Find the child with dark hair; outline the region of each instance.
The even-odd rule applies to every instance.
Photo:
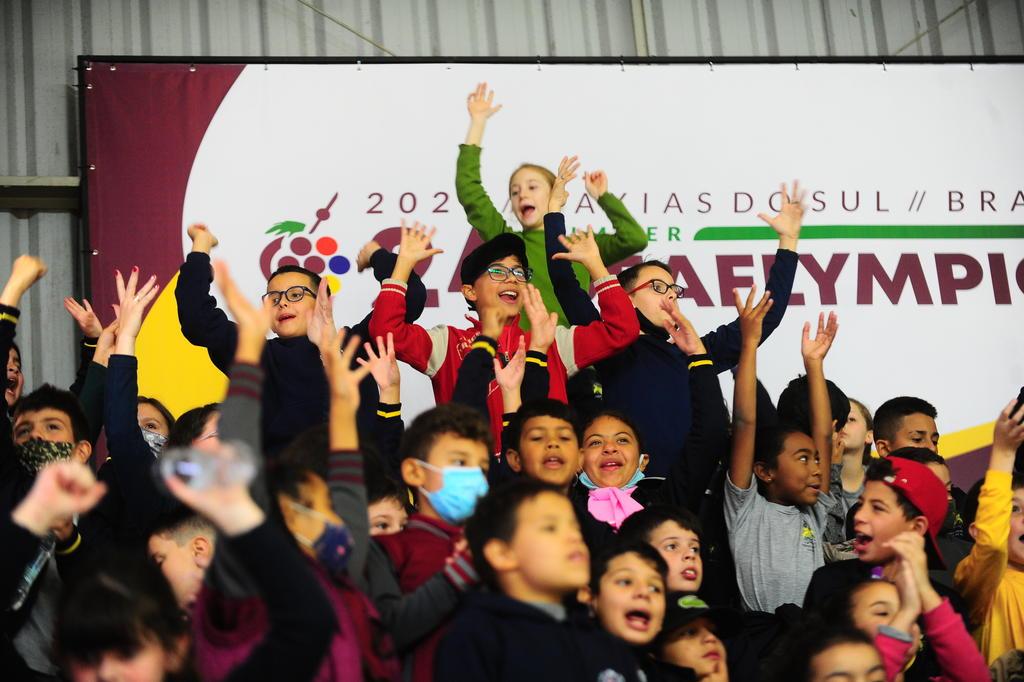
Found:
[[[647,261],[623,270],[618,276],[619,283],[628,295],[641,330],[640,337],[623,351],[597,364],[598,377],[602,386],[605,407],[621,411],[634,419],[642,431],[651,456],[650,475],[666,476],[683,449],[690,427],[690,365],[704,359],[695,355],[706,353],[720,372],[730,369],[738,360],[740,349],[740,330],[738,321],[723,325],[701,337],[684,328],[679,309],[680,299],[684,297],[684,288],[676,283],[677,273],[668,264],[658,261]],[[770,335],[781,321],[786,310],[798,262],[796,250],[803,215],[802,194],[795,182],[791,194],[781,187],[781,210],[775,217],[759,214],[780,236],[779,247],[767,279],[767,289],[772,292],[776,304],[764,320],[762,341]],[[571,324],[588,324],[597,318],[597,312],[586,291],[581,289],[571,269],[559,263],[560,241],[565,233],[565,220],[557,203],[545,217],[546,247],[554,290]],[[665,419],[667,405],[673,418]],[[699,350],[696,341],[706,350]]]
[[[939,435],[936,424],[937,412],[936,408],[925,400],[914,397],[901,396],[884,402],[875,412],[873,433],[875,446],[879,456],[886,457],[893,451],[903,447],[922,447],[938,451]]]
[[[849,627],[839,627],[830,623],[811,621],[805,627],[793,631],[777,652],[767,670],[765,682],[833,682],[837,680],[855,680],[859,682],[891,682],[884,663],[871,638],[859,630]]]
[[[665,618],[661,633],[655,642],[656,672],[652,679],[668,682],[695,680],[710,682],[727,682],[730,678],[730,667],[727,663],[727,652],[722,640],[738,635],[741,625],[740,614],[730,609],[709,607],[704,601],[690,594],[673,593],[668,595]],[[735,679],[750,679],[738,676],[734,674]]]
[[[216,544],[216,530],[210,522],[187,507],[180,506],[166,512],[156,520],[149,531],[146,552],[151,561],[158,566],[171,587],[179,607],[185,612],[190,611],[199,595],[206,572],[212,561]]]
[[[364,449],[364,474],[365,474],[369,524],[369,532],[371,536],[392,534],[403,530],[408,520],[411,497],[407,488],[392,477],[378,454],[368,445]]]
[[[561,401],[544,398],[524,403],[512,417],[503,433],[504,460],[511,471],[522,476],[546,482],[568,492],[580,468],[581,452],[579,445],[579,425],[577,416],[573,408]]]
[[[644,542],[656,549],[667,564],[666,587],[669,592],[695,594],[700,590],[703,577],[703,564],[701,554],[701,525],[696,515],[687,509],[671,505],[651,505],[624,520],[618,532],[617,541],[623,543]]]
[[[440,251],[429,246],[433,232],[416,224],[412,229],[404,229],[396,266],[391,279],[384,281],[370,320],[370,332],[376,336],[393,333],[398,358],[431,378],[436,403],[440,405],[451,400],[461,364],[480,338],[483,321],[494,315],[500,319],[496,355],[506,362],[517,352],[521,342],[530,350],[547,351],[547,367],[550,377],[549,397],[566,400],[566,380],[582,368],[609,357],[632,343],[640,329],[624,292],[602,262],[592,231],[575,235],[565,243],[570,250],[555,257],[583,263],[593,275],[602,307],[602,318],[588,325],[567,328],[554,326],[546,311],[539,318],[545,320],[544,328],[524,333],[517,324],[525,300],[524,289],[531,276],[522,240],[511,234],[500,235],[480,246],[464,258],[460,270],[463,297],[479,316],[468,330],[442,325],[427,330],[406,320],[406,280],[417,263]],[[500,438],[504,405],[501,393],[493,389],[488,397],[491,430],[495,441]],[[566,197],[563,180],[559,196]]]
[[[283,266],[270,275],[263,298],[272,308],[272,330],[276,336],[267,342],[261,362],[270,387],[265,393],[262,426],[268,454],[273,455],[304,429],[325,421],[329,398],[317,347],[318,341],[326,331],[334,329],[332,300],[326,281],[310,271],[296,266]],[[230,321],[210,294],[212,272],[209,254],[219,241],[205,225],[194,224],[187,229],[193,248],[180,269],[175,294],[182,333],[190,343],[206,348],[214,365],[225,374],[231,366],[238,333],[235,323]],[[371,266],[378,281],[390,276],[396,257],[371,241],[360,251],[356,266],[361,271]],[[367,379],[362,387],[360,426],[367,434],[372,429],[378,402],[377,387],[372,379]],[[427,293],[417,275],[410,274],[406,322],[414,321],[422,313]],[[371,339],[367,317],[349,329],[365,341]],[[360,347],[359,356],[365,357]]]
[[[545,256],[543,220],[551,196],[559,179],[550,170],[536,164],[522,163],[510,176],[508,189],[510,206],[522,229],[521,233],[513,231],[482,186],[480,166],[481,143],[487,120],[502,107],[493,105],[494,91],[488,91],[486,83],[480,83],[467,99],[471,123],[464,145],[460,145],[456,171],[456,190],[458,199],[465,211],[468,222],[484,242],[502,234],[512,234],[524,242],[527,257],[534,266],[537,286],[548,309],[557,313],[560,324],[566,325],[566,319],[553,292]],[[583,174],[587,193],[606,213],[611,225],[611,232],[596,234],[596,242],[602,260],[610,266],[643,249],[647,243],[646,233],[618,198],[608,191],[607,176],[602,170]],[[577,267],[579,278],[589,282],[587,270]]]
[[[761,323],[771,303],[768,292],[755,306],[753,289],[744,306],[736,293],[744,344],[735,383],[732,454],[725,486],[725,513],[743,607],[748,611],[773,613],[784,604],[800,604],[814,569],[824,565],[823,532],[829,511],[849,501],[831,489],[828,470],[834,432],[823,363],[839,328],[834,314],[829,316],[828,325],[820,314],[815,339],[809,338],[810,324],[804,324],[801,351],[808,380],[812,436],[795,425],[783,425],[767,429],[757,429],[756,364],[757,344],[761,337]]]
[[[955,583],[969,605],[972,622],[976,624],[975,639],[990,664],[1009,650],[1024,649],[1024,587],[1024,473],[1013,471],[1016,450],[1024,441],[1024,407],[1012,413],[1015,402],[1010,402],[996,420],[989,466],[980,490],[976,514],[969,531],[976,542],[968,557],[956,568]]]
[[[459,612],[438,651],[435,679],[456,682],[460,680],[638,680],[637,664],[625,644],[608,634],[574,604],[574,595],[590,581],[589,555],[571,504],[556,486],[529,479],[518,479],[497,487],[480,500],[466,527],[466,536],[476,569],[490,590],[468,594],[466,604]]]
[[[199,407],[193,408],[181,414],[176,420],[169,434],[166,447],[170,448],[190,446],[200,448],[207,444],[216,448],[220,447],[218,427],[220,416],[220,403],[211,403]]]
[[[597,620],[606,631],[633,647],[642,669],[647,662],[646,650],[661,630],[665,611],[666,577],[668,566],[659,553],[646,542],[630,543],[616,542],[592,557],[589,584],[580,593],[579,600],[588,603]]]
[[[369,592],[394,636],[397,647],[403,656],[406,679],[425,681],[432,679],[436,648],[462,593],[476,584],[477,576],[466,553],[462,526],[473,511],[479,498],[488,491],[486,472],[491,460],[492,442],[488,425],[476,410],[451,402],[420,414],[405,431],[400,450],[403,481],[414,494],[418,511],[410,516],[404,529],[399,533],[375,536],[368,569]]]
[[[779,397],[777,404],[777,414],[780,422],[796,426],[806,433],[811,434],[810,393],[808,376],[802,375],[790,381]],[[832,380],[826,380],[826,384],[834,429],[837,434],[848,419],[851,409],[850,400],[842,390]]]

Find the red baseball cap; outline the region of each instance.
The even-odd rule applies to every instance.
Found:
[[[948,494],[944,484],[926,465],[906,459],[893,457],[887,459],[892,465],[894,474],[883,479],[886,484],[898,491],[928,519],[928,527],[926,537],[926,546],[937,564],[936,568],[946,568],[937,543],[937,535],[944,521],[948,508]]]

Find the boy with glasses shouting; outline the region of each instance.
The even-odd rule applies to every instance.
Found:
[[[557,316],[546,312],[536,289],[529,284],[532,274],[522,239],[510,233],[501,234],[478,247],[465,258],[460,269],[461,291],[469,307],[479,315],[466,330],[444,324],[428,330],[407,321],[407,279],[417,263],[441,251],[430,247],[430,240],[435,231],[417,225],[404,230],[392,278],[384,281],[370,320],[370,333],[376,337],[393,333],[397,357],[431,378],[437,405],[450,402],[463,358],[474,348],[485,348],[504,367],[522,346],[533,351],[531,361],[546,363],[550,378],[549,397],[566,402],[566,379],[586,366],[615,354],[635,341],[639,328],[625,292],[603,263],[592,231],[562,238],[567,250],[559,258],[585,265],[598,293],[602,316],[585,326],[557,327]],[[504,409],[502,395],[495,381],[491,383],[487,399],[491,429],[496,443],[500,443]],[[526,304],[532,329],[525,333],[519,326],[520,312]],[[497,339],[483,338],[483,329],[498,329]]]
[[[698,338],[680,312],[679,305],[686,291],[676,281],[676,272],[665,262],[649,260],[623,270],[617,277],[634,308],[641,330],[638,340],[625,351],[597,364],[598,378],[603,388],[604,408],[623,412],[637,423],[650,458],[646,475],[666,476],[683,450],[691,424],[691,406],[689,398],[689,368],[700,362],[712,361],[718,373],[730,369],[738,362],[741,340],[738,319]],[[787,307],[798,261],[796,249],[801,227],[804,195],[795,182],[790,193],[783,184],[780,190],[781,209],[777,215],[758,214],[779,236],[779,246],[766,282],[774,303],[763,323],[762,343],[780,323]],[[559,260],[559,240],[566,230],[562,214],[552,212],[545,216],[547,253],[551,261],[549,270],[556,295],[571,324],[587,324],[598,315],[587,293],[580,287],[571,268]],[[673,419],[666,419],[663,409],[651,409],[652,405],[673,406]]]
[[[333,300],[326,283],[317,274],[296,265],[284,265],[271,274],[262,302],[271,309],[271,330],[277,336],[269,340],[264,349],[261,363],[267,385],[263,393],[262,428],[265,451],[272,457],[304,429],[327,421],[329,392],[317,344],[322,334],[334,331]],[[218,306],[210,291],[212,276],[209,253],[219,242],[206,225],[196,224],[187,228],[194,247],[181,268],[175,292],[179,321],[183,335],[191,344],[206,348],[214,365],[226,374],[231,366],[237,344],[237,327]],[[378,282],[390,276],[396,257],[371,240],[359,253],[356,264],[360,271],[371,267]],[[373,378],[369,376],[360,383],[361,394],[358,422],[363,433],[373,433],[378,401],[378,390]],[[410,279],[406,319],[413,322],[423,312],[427,292],[415,273]],[[370,340],[367,316],[348,330],[366,341]],[[367,358],[361,347],[358,357]]]

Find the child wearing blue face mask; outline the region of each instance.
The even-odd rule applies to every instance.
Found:
[[[643,446],[639,429],[629,416],[613,410],[601,411],[585,424],[581,441],[582,464],[578,479],[570,489],[569,496],[579,516],[585,540],[592,551],[597,551],[611,541],[621,524],[631,515],[651,504],[666,504],[691,510],[695,514],[699,514],[702,500],[729,442],[728,417],[714,364],[688,320],[678,315],[679,334],[688,334],[695,346],[688,365],[692,424],[682,452],[674,459],[667,477],[646,478],[644,472],[651,460]],[[652,411],[670,407],[652,405]]]
[[[385,561],[377,563],[372,548],[368,570],[371,595],[392,631],[398,647],[404,658],[405,678],[425,682],[433,679],[434,652],[462,593],[478,581],[466,551],[462,525],[475,509],[477,499],[487,492],[486,474],[493,447],[489,426],[477,410],[453,403],[439,406],[418,416],[405,432],[400,449],[402,479],[416,497],[417,512],[411,515],[404,530],[395,534],[374,537]],[[415,610],[409,608],[401,618],[393,606],[397,596],[422,595],[429,584],[433,599],[419,601]],[[395,586],[401,591],[394,595]]]

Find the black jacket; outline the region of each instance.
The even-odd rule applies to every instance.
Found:
[[[601,629],[583,613],[571,612],[565,621],[557,621],[549,614],[529,604],[490,592],[480,592],[469,595],[439,647],[436,660],[435,679],[450,682],[487,680],[493,682],[502,680],[540,682],[547,680],[563,682],[596,682],[600,680],[638,680],[638,665],[628,647]]]

